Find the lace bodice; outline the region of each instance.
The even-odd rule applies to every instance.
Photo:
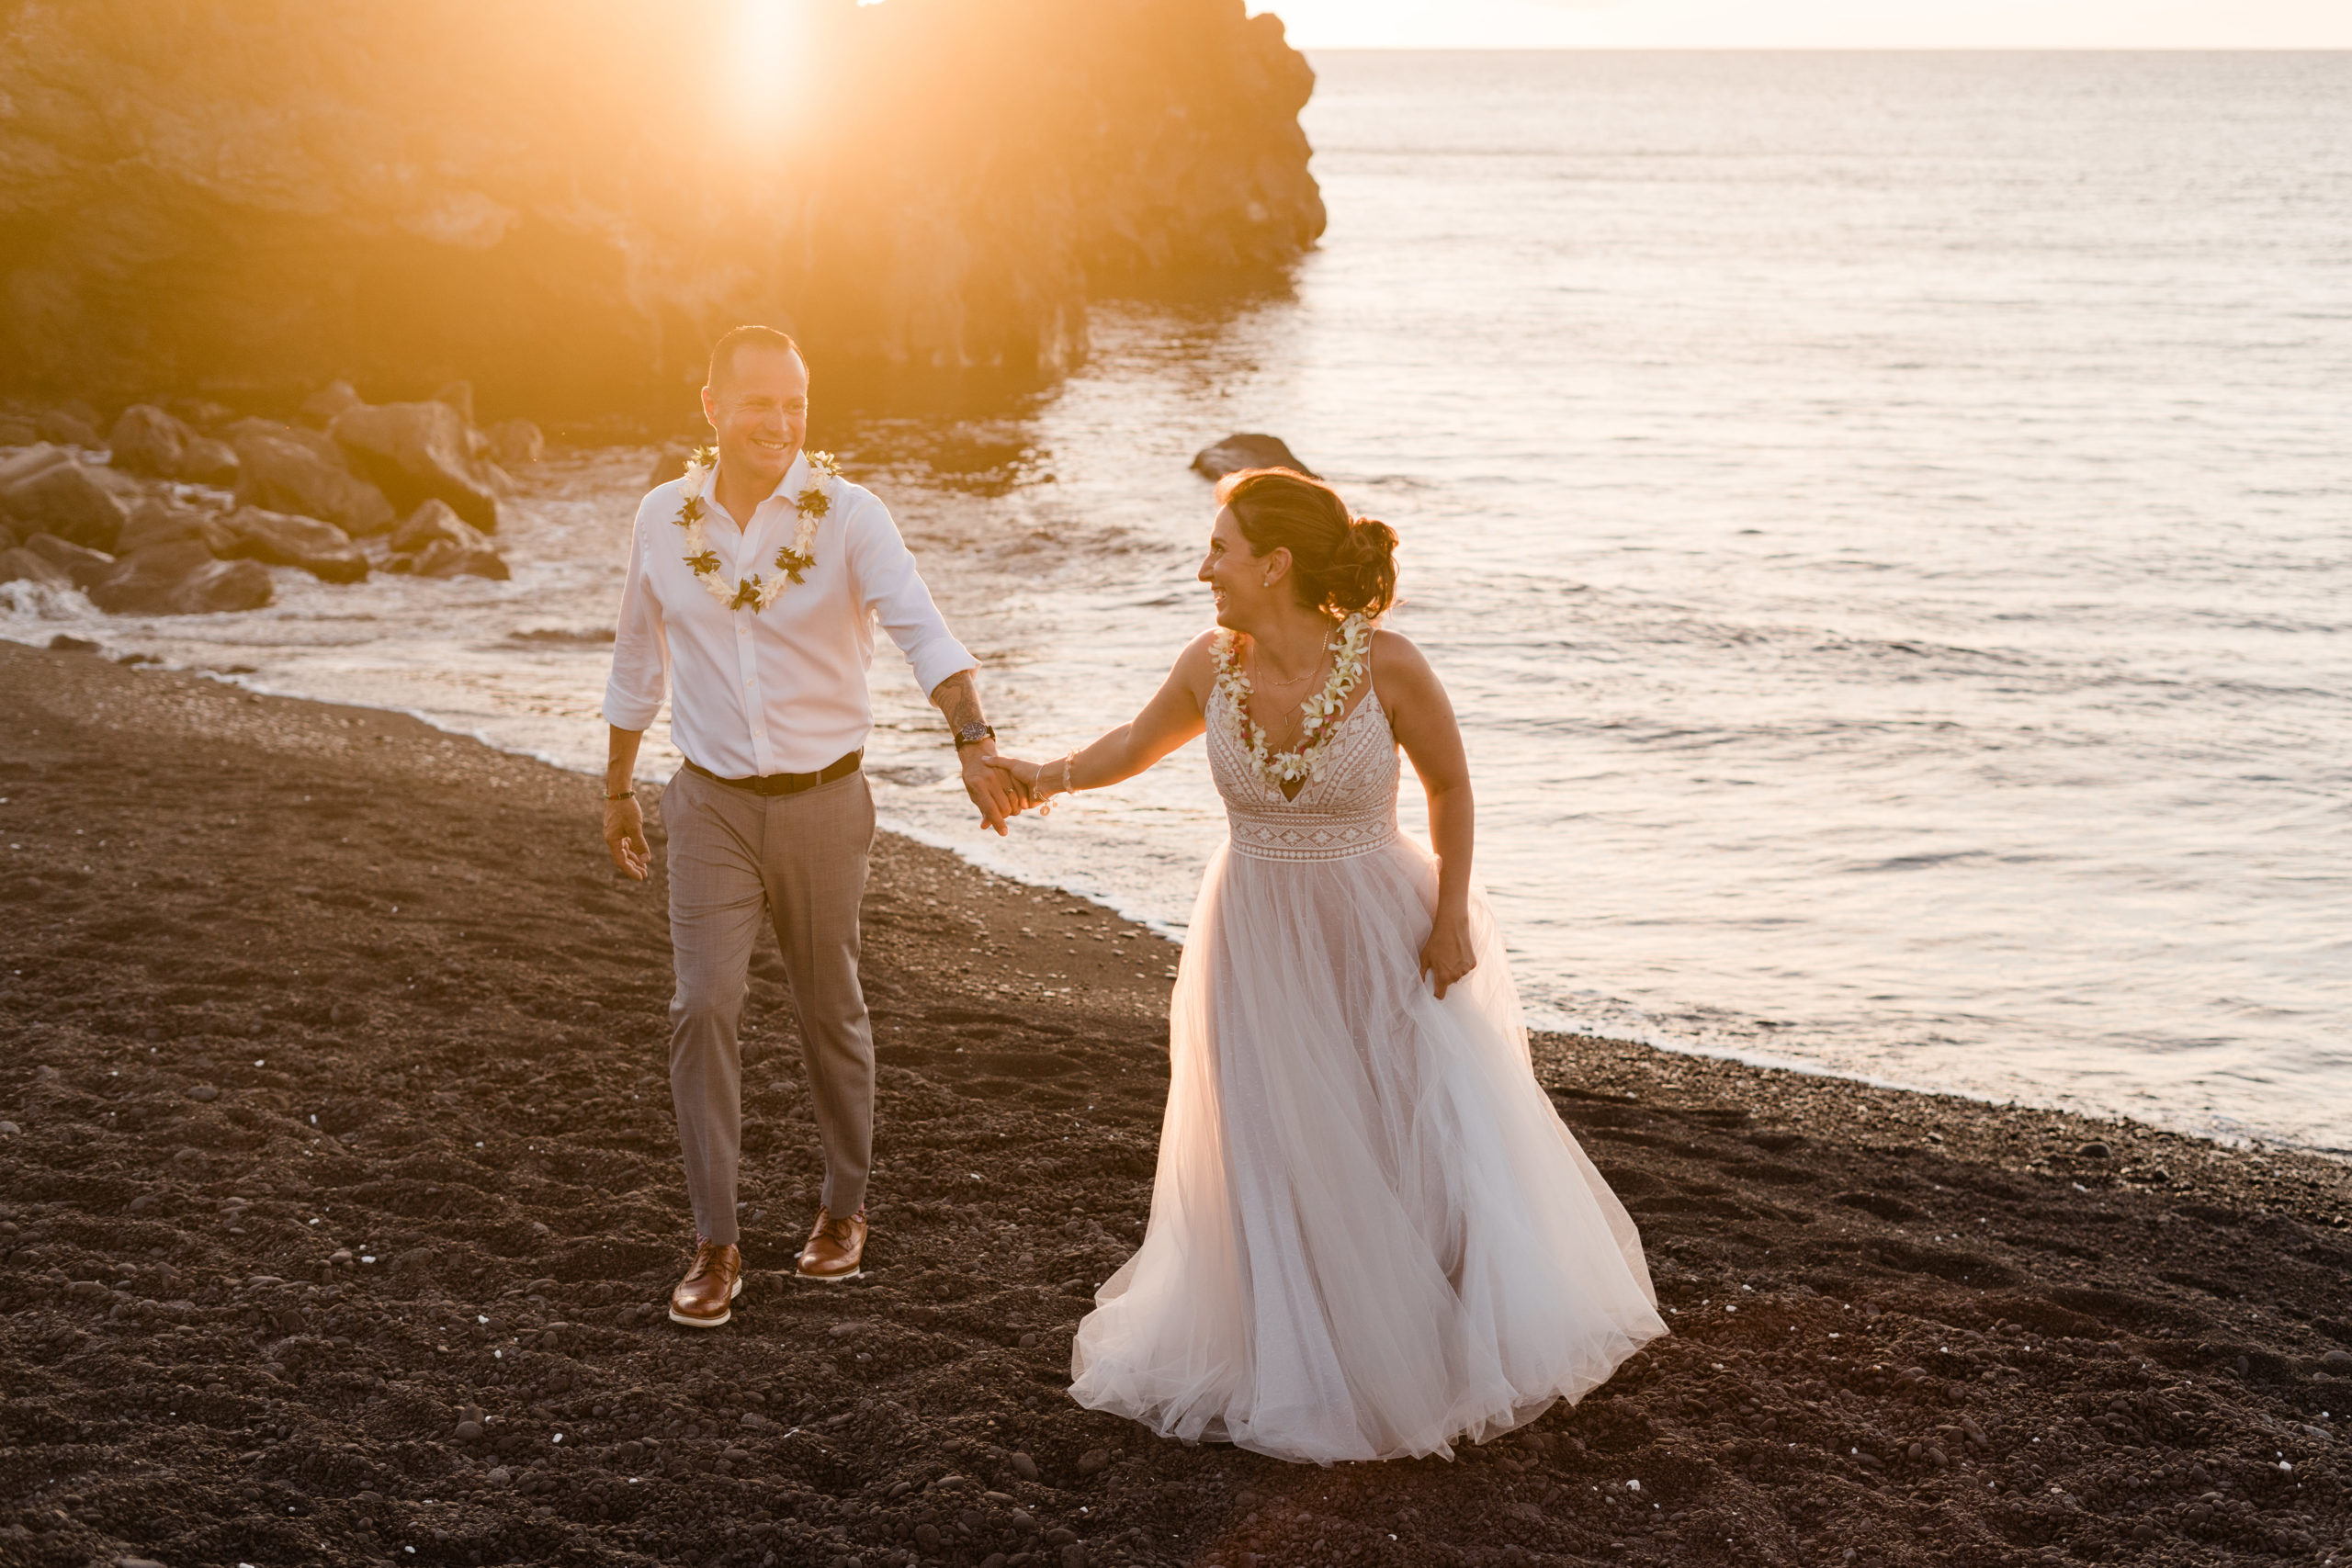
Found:
[[[1355,709],[1344,717],[1322,758],[1319,774],[1307,780],[1294,801],[1258,776],[1246,754],[1234,743],[1222,705],[1229,700],[1220,689],[1211,694],[1206,741],[1212,776],[1227,807],[1233,850],[1238,853],[1275,860],[1329,860],[1369,852],[1393,840],[1396,834],[1396,805],[1400,775],[1396,744],[1375,690],[1366,692]]]

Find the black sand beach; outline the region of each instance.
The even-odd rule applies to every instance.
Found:
[[[758,967],[746,1077],[746,1289],[729,1329],[698,1336],[668,1325],[659,1306],[692,1241],[667,1102],[663,888],[620,880],[596,841],[595,784],[380,713],[253,696],[213,681],[0,643],[0,1563],[905,1565],[1702,1563],[2352,1562],[2352,1171],[2327,1161],[1578,1038],[1539,1037],[1538,1073],[1637,1220],[1673,1329],[1589,1398],[1507,1439],[1444,1460],[1318,1469],[1168,1442],[1066,1401],[1070,1329],[1145,1222],[1164,1070],[1167,945],[1085,903],[992,878],[940,852],[886,838],[866,906],[866,980],[884,1066],[868,1277],[837,1288],[791,1279],[818,1176],[791,1023],[772,958]]]

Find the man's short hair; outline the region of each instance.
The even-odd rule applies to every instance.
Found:
[[[731,376],[737,353],[743,346],[753,345],[789,352],[801,358],[805,367],[807,361],[794,339],[788,333],[763,325],[741,325],[726,333],[713,346],[707,374],[707,384],[715,390],[722,389],[724,378]]]

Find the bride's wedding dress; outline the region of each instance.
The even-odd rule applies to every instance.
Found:
[[[1430,852],[1396,829],[1398,750],[1375,692],[1366,691],[1295,801],[1259,778],[1226,728],[1219,690],[1209,711],[1207,754],[1232,829],[1204,874],[1171,1003],[1171,1077],[1144,1245],[1101,1289],[1075,1339],[1071,1394],[1082,1405],[1128,1416],[1182,1440],[1224,1440],[1278,1458],[1322,1462],[1438,1454],[1533,1419],[1558,1399],[1578,1400],[1645,1342],[1666,1332],[1634,1225],[1536,1084],[1500,938],[1483,901],[1472,899],[1476,970],[1438,1001],[1416,966],[1435,910],[1439,871]]]

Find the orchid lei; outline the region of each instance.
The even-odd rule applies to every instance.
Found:
[[[685,462],[684,500],[675,522],[685,530],[684,558],[714,598],[729,610],[749,607],[757,612],[765,610],[788,584],[804,581],[803,573],[816,563],[811,550],[820,524],[831,508],[827,482],[840,478],[839,465],[829,452],[807,451],[813,481],[795,500],[798,521],[793,544],[778,551],[775,561],[782,575],[765,581],[757,573],[729,587],[719,574],[720,560],[701,527],[707,512],[702,491],[718,458],[715,447],[697,448]]]
[[[1332,671],[1320,691],[1302,702],[1304,743],[1298,750],[1272,754],[1264,729],[1249,717],[1248,704],[1252,686],[1240,666],[1238,634],[1228,629],[1218,632],[1214,647],[1216,670],[1216,686],[1227,698],[1222,721],[1231,740],[1248,756],[1254,772],[1270,786],[1319,776],[1323,756],[1339,727],[1329,722],[1345,711],[1347,694],[1363,674],[1372,626],[1364,616],[1351,614],[1338,626]]]

